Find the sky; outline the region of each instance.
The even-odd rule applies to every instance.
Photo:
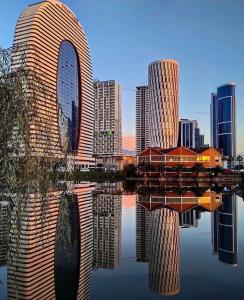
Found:
[[[239,152],[244,152],[244,141],[243,137],[244,125],[243,117],[244,107],[244,0],[104,0],[62,0],[73,11],[78,18],[86,33],[92,57],[94,78],[101,80],[117,80],[122,86],[122,125],[124,146],[129,149],[134,148],[135,124],[135,87],[139,85],[146,85],[148,66],[152,61],[160,59],[175,59],[179,62],[180,118],[198,119],[200,128],[205,135],[207,144],[209,140],[210,122],[209,111],[211,92],[215,91],[218,86],[228,82],[236,82],[237,108],[237,147]],[[26,0],[0,0],[0,46],[9,48],[12,44],[15,24],[20,13],[27,5],[38,1]]]

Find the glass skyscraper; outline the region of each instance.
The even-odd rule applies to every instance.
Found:
[[[228,83],[217,88],[217,93],[212,93],[211,96],[211,145],[216,148],[222,149],[224,156],[236,156],[236,108],[235,87],[235,83]]]

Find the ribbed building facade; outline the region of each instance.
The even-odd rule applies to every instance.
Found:
[[[180,261],[179,226],[179,217],[178,212],[165,208],[153,210],[150,215],[150,221],[149,242],[150,246],[149,261],[149,285],[151,290],[156,293],[166,296],[173,296],[180,292]]]
[[[18,66],[18,57],[24,53],[27,68],[33,71],[40,80],[42,87],[47,91],[36,95],[35,104],[35,115],[31,129],[31,139],[33,143],[35,151],[38,155],[47,155],[55,158],[59,157],[62,158],[65,152],[75,157],[78,166],[95,164],[92,157],[93,145],[94,111],[94,99],[92,73],[92,69],[89,49],[84,31],[76,17],[67,6],[56,0],[48,0],[28,6],[23,12],[19,18],[16,27],[14,39],[14,47],[18,49],[13,58],[13,68]]]
[[[113,269],[119,266],[120,261],[121,247],[121,207],[122,195],[117,193],[115,187],[114,191],[105,192],[98,192],[94,195],[93,202],[93,237],[94,235],[93,244],[93,267],[96,268]]]
[[[148,103],[149,105],[148,96],[148,86],[140,86],[136,87],[136,155],[140,154],[143,150],[147,148],[149,144],[148,125]]]
[[[48,211],[46,217],[42,220],[41,215],[40,196],[33,196],[29,202],[28,211],[22,214],[20,221],[24,226],[18,236],[18,232],[12,230],[10,234],[11,242],[9,250],[8,273],[8,299],[28,300],[59,299],[61,295],[67,298],[73,294],[73,299],[82,300],[89,299],[91,274],[92,270],[92,245],[93,241],[92,218],[92,193],[94,189],[94,185],[90,184],[79,184],[69,191],[66,198],[68,206],[61,200],[62,192],[60,191],[51,192],[48,196]],[[60,244],[68,238],[68,224],[70,225],[70,241],[66,250],[60,251]],[[69,223],[65,223],[67,215]],[[77,218],[75,223],[74,214]]]
[[[149,146],[157,146],[165,149],[177,146],[178,139],[179,117],[179,103],[178,80],[178,72],[179,66],[177,62],[173,60],[160,60],[154,62],[149,65],[148,76],[149,104]]]
[[[121,90],[120,86],[116,81],[112,80],[106,81],[94,81],[95,105],[95,117],[94,140],[94,153],[96,157],[117,156],[122,155],[122,140],[121,117]]]

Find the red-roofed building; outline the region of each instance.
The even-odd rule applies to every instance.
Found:
[[[200,149],[192,149],[181,146],[177,147],[168,149],[164,149],[156,147],[147,148],[138,155],[138,163],[144,162],[149,163],[155,166],[162,164],[168,167],[175,167],[181,165],[185,168],[189,168],[193,167],[197,164],[201,164],[205,168],[211,168],[219,166],[222,166],[222,155],[219,150],[212,147]]]

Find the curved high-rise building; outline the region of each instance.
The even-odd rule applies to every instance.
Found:
[[[149,111],[148,115],[149,121],[149,146],[157,146],[165,149],[177,146],[178,139],[179,117],[179,104],[178,81],[178,74],[179,64],[174,60],[158,60],[149,65],[148,79],[149,99]]]
[[[64,153],[68,153],[75,157],[77,165],[87,167],[94,162],[92,157],[93,147],[94,102],[91,59],[87,41],[84,31],[77,18],[66,5],[56,0],[47,0],[29,6],[23,11],[18,20],[14,38],[14,49],[19,49],[24,53],[26,66],[36,74],[46,92],[42,90],[36,92],[35,107],[35,114],[33,122],[31,125],[31,140],[33,141],[35,152],[41,155],[46,151],[45,147],[49,148],[48,156],[55,157],[63,157]],[[18,64],[18,52],[14,54],[13,67]]]
[[[166,296],[173,296],[180,292],[180,256],[179,233],[179,217],[178,212],[165,208],[159,209],[153,210],[150,215],[149,240],[150,249],[149,254],[149,286],[153,292]]]

